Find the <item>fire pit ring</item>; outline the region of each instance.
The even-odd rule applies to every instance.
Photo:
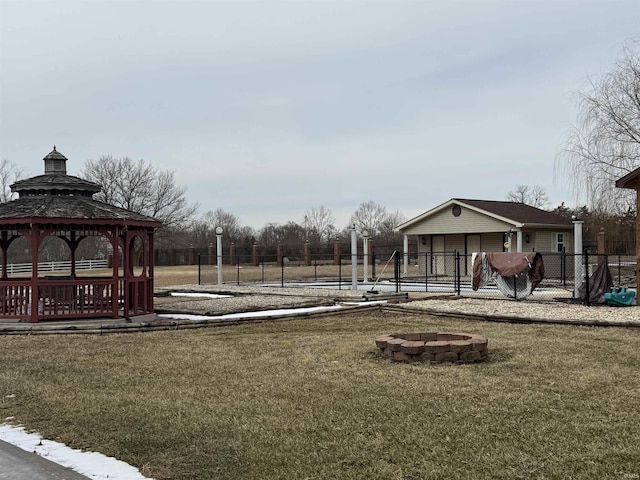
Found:
[[[379,354],[398,362],[444,363],[451,364],[461,364],[482,362],[488,358],[488,338],[479,335],[464,333],[436,332],[429,333],[415,333],[391,334],[378,337],[375,341]]]

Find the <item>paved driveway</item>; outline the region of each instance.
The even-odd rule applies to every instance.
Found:
[[[63,467],[36,454],[28,452],[20,448],[0,440],[0,480],[88,480],[88,478],[70,469]]]

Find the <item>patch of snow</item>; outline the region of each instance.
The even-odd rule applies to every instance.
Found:
[[[342,304],[330,306],[306,307],[283,309],[265,310],[227,314],[216,316],[211,316],[175,313],[157,315],[163,318],[170,318],[186,320],[222,320],[248,318],[260,318],[274,316],[292,316],[309,313],[317,313],[334,311],[342,309]],[[348,303],[352,306],[368,306],[374,304],[385,303],[385,301],[378,301],[374,302],[358,302]]]
[[[177,297],[185,297],[206,298],[213,299],[222,298],[226,298],[233,297],[230,295],[217,294],[205,293],[201,293],[179,292],[171,292],[170,295]]]
[[[71,469],[94,480],[154,480],[143,476],[138,469],[122,461],[94,452],[87,452],[70,448],[61,443],[44,439],[36,433],[27,433],[23,427],[4,424],[0,424],[0,439],[29,452],[35,453],[49,460]]]

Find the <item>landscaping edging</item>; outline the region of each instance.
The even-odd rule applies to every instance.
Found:
[[[488,339],[480,335],[463,333],[437,332],[415,333],[393,334],[378,337],[375,341],[379,354],[399,362],[444,363],[457,364],[482,362],[488,358]]]

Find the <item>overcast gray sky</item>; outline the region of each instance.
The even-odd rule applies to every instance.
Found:
[[[178,183],[186,186],[190,201],[200,203],[199,215],[219,207],[238,216],[242,224],[259,228],[269,222],[303,221],[305,210],[322,205],[332,211],[341,229],[361,202],[371,200],[410,218],[455,197],[500,200],[518,184],[543,185],[553,205],[574,203],[568,185],[554,177],[554,160],[576,117],[576,93],[587,89],[588,79],[608,71],[619,56],[624,42],[640,36],[640,0],[438,1],[83,1],[0,1],[0,156],[19,164],[30,176],[43,173],[43,157],[55,146],[68,157],[68,173],[78,175],[85,160],[107,155],[141,158],[175,172]]]

